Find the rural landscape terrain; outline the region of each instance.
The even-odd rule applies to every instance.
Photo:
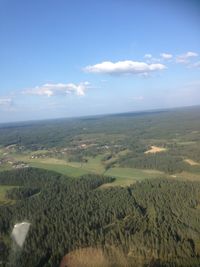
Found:
[[[0,267],[200,267],[200,26],[200,0],[138,0],[103,0],[99,1],[85,0],[0,0]]]
[[[166,110],[65,119],[7,124],[0,124],[0,244],[1,266],[67,266],[71,267],[106,266],[199,266],[200,262],[200,138],[200,107],[191,107]],[[22,247],[18,246],[12,238],[11,233],[14,225],[19,222],[30,222],[30,229]]]
[[[114,176],[118,179],[111,185],[127,185],[141,179],[164,176],[194,180],[199,179],[200,163],[200,128],[199,119],[200,107],[194,107],[192,108],[178,109],[162,111],[131,113],[113,115],[88,117],[37,122],[30,122],[10,124],[2,124],[0,127],[0,163],[1,171],[29,167],[37,167],[55,171],[73,177],[78,177],[85,174],[92,173],[110,176]]]

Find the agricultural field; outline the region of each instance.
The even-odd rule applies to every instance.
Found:
[[[57,171],[59,173],[75,177],[91,173],[113,176],[117,179],[112,185],[128,185],[135,182],[135,181],[160,177],[174,178],[178,177],[187,178],[185,174],[187,172],[189,181],[194,177],[200,179],[200,126],[199,121],[200,107],[188,108],[146,113],[133,113],[85,118],[65,120],[47,121],[49,122],[19,125],[17,124],[9,126],[0,125],[0,171],[30,167],[34,167]]]
[[[14,203],[14,201],[10,199],[6,196],[7,191],[12,189],[16,187],[15,186],[5,185],[0,185],[0,205],[3,205],[10,204]]]

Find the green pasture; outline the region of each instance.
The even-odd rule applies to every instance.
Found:
[[[84,163],[76,162],[70,162],[63,159],[51,158],[38,158],[32,159],[31,157],[32,153],[30,151],[22,154],[14,152],[10,155],[14,160],[18,161],[22,161],[28,164],[32,167],[43,168],[43,169],[52,170],[68,176],[74,177],[78,177],[82,175],[90,173],[103,174],[109,176],[115,177],[116,179],[112,184],[113,186],[118,185],[122,186],[126,186],[138,181],[160,177],[171,177],[162,172],[155,170],[147,170],[130,168],[122,167],[114,167],[109,169],[105,172],[105,167],[102,161],[103,157],[107,154],[102,154],[95,157],[88,157],[87,159],[88,161]],[[199,173],[199,167],[198,166],[194,167],[191,167],[191,171],[186,174],[181,174],[175,175],[177,179],[200,180]],[[0,167],[0,171],[12,169],[12,166],[9,164],[2,164]],[[130,151],[127,149],[116,154],[116,158],[120,156],[125,155]],[[0,148],[0,154],[4,150]],[[41,150],[33,153],[41,153]],[[110,159],[113,160],[114,158]]]
[[[6,192],[11,189],[17,186],[10,186],[4,185],[0,185],[0,205],[5,204],[3,205],[8,204],[10,204],[14,202],[14,201],[7,198],[6,196]]]
[[[127,186],[137,181],[141,181],[145,179],[151,179],[160,177],[164,177],[167,175],[162,172],[161,172],[154,170],[146,170],[130,168],[125,168],[115,167],[110,169],[104,173],[105,175],[115,177],[116,179],[111,185],[116,186],[118,185],[123,186]]]
[[[36,162],[31,162],[28,164],[32,167],[41,168],[58,172],[65,175],[73,177],[78,177],[85,174],[86,174],[90,173],[82,168],[74,167],[68,165],[56,164],[51,164]]]

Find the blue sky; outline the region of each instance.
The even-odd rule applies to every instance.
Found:
[[[89,115],[143,110],[194,105],[200,105],[200,0],[166,0],[161,1],[153,0],[100,0],[42,0],[0,0],[0,122]]]

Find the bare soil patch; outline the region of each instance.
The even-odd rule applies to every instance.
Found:
[[[152,148],[144,152],[145,154],[152,153],[157,153],[166,151],[167,149],[162,147],[152,146],[150,147]]]
[[[108,266],[108,262],[105,257],[103,253],[102,249],[94,248],[89,248],[91,247],[87,248],[78,249],[67,254],[63,259],[60,265],[60,267],[84,267],[95,267],[93,266],[101,267]]]
[[[200,165],[200,163],[194,161],[190,159],[185,159],[184,161],[187,163],[192,166],[199,165]]]
[[[106,267],[121,266],[126,267],[128,266],[127,257],[115,247],[110,247],[108,252],[106,253],[100,248],[96,248],[88,247],[86,248],[82,248],[71,252],[64,256],[60,265],[60,267]]]

